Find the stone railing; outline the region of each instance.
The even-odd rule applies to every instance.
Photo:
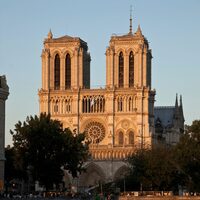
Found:
[[[92,159],[97,160],[115,160],[124,159],[133,154],[135,149],[134,146],[126,146],[126,148],[123,146],[112,146],[114,147],[107,145],[90,145],[90,151]]]
[[[119,200],[200,200],[200,196],[175,196],[171,195],[157,196],[153,195],[141,196],[137,196],[126,194],[128,195],[125,195],[119,196]]]

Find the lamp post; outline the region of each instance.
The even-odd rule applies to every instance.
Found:
[[[126,191],[126,185],[125,174],[124,176],[124,195]]]

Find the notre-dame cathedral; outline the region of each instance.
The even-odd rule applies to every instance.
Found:
[[[120,177],[124,176],[127,170],[127,166],[123,159],[134,152],[136,148],[147,148],[159,142],[169,145],[177,143],[184,127],[184,121],[182,103],[182,98],[179,104],[176,96],[175,106],[167,107],[154,107],[155,97],[155,90],[151,87],[152,53],[148,41],[142,33],[139,25],[136,32],[132,32],[132,19],[130,19],[130,28],[127,34],[119,36],[112,36],[106,51],[106,84],[105,88],[94,89],[90,88],[90,64],[91,58],[88,49],[87,43],[78,37],[73,37],[66,35],[58,38],[54,38],[52,32],[49,32],[47,37],[44,41],[44,47],[42,51],[42,87],[39,91],[40,112],[50,113],[53,119],[58,119],[63,123],[63,127],[69,128],[73,131],[80,132],[85,132],[90,144],[91,159],[85,164],[86,172],[80,175],[78,182],[78,187],[87,187],[98,184],[100,181],[105,182],[112,181]],[[66,173],[66,181],[71,182],[71,177]]]

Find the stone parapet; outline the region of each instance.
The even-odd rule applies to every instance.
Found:
[[[90,153],[93,160],[121,160],[125,159],[129,156],[133,154],[135,150],[135,147],[133,145],[121,146],[117,146],[109,147],[109,145],[91,145],[90,148]]]
[[[136,196],[128,195],[130,196],[125,195],[127,196],[121,196],[120,195],[119,200],[200,200],[200,196]]]

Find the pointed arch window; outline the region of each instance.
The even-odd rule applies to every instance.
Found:
[[[129,55],[129,87],[133,87],[134,85],[134,56],[132,50]]]
[[[65,88],[68,89],[71,87],[71,59],[69,54],[67,54],[65,60]]]
[[[117,100],[117,104],[118,108],[117,106],[117,111],[119,112],[123,111],[123,98],[121,97],[120,96]]]
[[[129,145],[133,145],[134,143],[134,135],[133,131],[130,131],[129,134]]]
[[[58,113],[59,109],[58,111],[59,108],[58,107],[58,101],[57,99],[54,105],[54,113]]]
[[[128,111],[132,111],[133,109],[132,110],[133,106],[133,102],[132,97],[129,97],[128,100]]]
[[[60,58],[58,54],[56,54],[54,62],[54,86],[55,90],[61,89],[60,88]]]
[[[120,131],[118,137],[118,143],[119,145],[123,145],[124,141],[124,135],[122,131]]]
[[[123,87],[124,83],[124,57],[122,52],[120,52],[119,57],[119,87]]]

